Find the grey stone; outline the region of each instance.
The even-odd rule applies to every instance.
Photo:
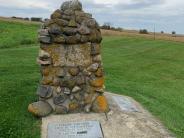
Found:
[[[54,21],[57,25],[62,26],[67,26],[69,22],[67,20],[61,19],[54,19]]]
[[[74,10],[68,9],[64,11],[64,14],[67,15],[71,16],[72,15],[76,12],[72,11]]]
[[[62,105],[62,103],[64,103],[66,99],[67,98],[63,95],[59,95],[55,97],[54,97],[53,101],[55,105]]]
[[[85,106],[84,109],[86,113],[89,113],[91,110],[92,104],[89,104]]]
[[[135,112],[139,112],[139,111],[135,105],[136,104],[134,104],[127,98],[120,96],[113,96],[114,101],[116,102],[123,112],[124,111]]]
[[[63,124],[59,123],[50,123],[48,126],[48,138],[103,138],[103,135],[101,127],[99,122],[97,121],[87,121],[83,122],[76,122]]]
[[[65,10],[69,9],[71,2],[72,1],[68,1],[64,2],[61,6],[61,10],[65,11]]]
[[[72,18],[72,16],[64,15],[63,14],[61,18],[65,20],[70,21]]]
[[[38,88],[37,93],[41,98],[50,98],[52,96],[53,88],[52,90],[51,86],[44,85],[40,85]]]
[[[97,71],[97,70],[99,66],[99,64],[97,63],[93,63],[95,64],[90,65],[87,70],[91,72],[93,72]]]
[[[58,35],[62,33],[61,30],[61,29],[58,25],[54,24],[50,26],[49,29],[49,33],[56,35]]]
[[[66,73],[64,68],[59,68],[56,73],[57,76],[62,78],[63,77],[64,77]]]
[[[55,109],[55,113],[58,114],[67,114],[68,112],[68,111],[67,107],[60,105],[61,106],[57,105],[56,105]]]
[[[78,32],[82,35],[86,35],[90,34],[90,30],[87,26],[81,25],[79,29],[78,28]]]
[[[88,36],[86,35],[82,35],[81,38],[81,42],[84,43],[88,42],[89,40]]]
[[[76,77],[76,84],[80,86],[80,85],[85,84],[85,80],[84,76],[80,75]]]
[[[40,117],[44,117],[50,114],[52,111],[53,110],[51,106],[47,102],[41,101],[40,101],[30,104],[28,108],[29,112],[30,112],[34,115]]]
[[[49,36],[39,36],[38,40],[42,43],[50,44],[51,42],[51,37]]]
[[[91,55],[95,55],[100,54],[100,45],[95,43],[92,43],[91,46]]]
[[[87,26],[90,28],[95,28],[96,26],[96,20],[94,19],[89,19],[87,22]]]
[[[68,35],[66,36],[75,35],[77,34],[77,29],[70,27],[67,27],[63,28],[63,34]]]

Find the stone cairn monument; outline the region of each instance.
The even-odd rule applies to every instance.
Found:
[[[85,13],[82,9],[82,4],[77,0],[67,1],[62,4],[61,8],[57,10],[51,15],[51,19],[45,22],[42,26],[39,32],[40,49],[38,58],[37,60],[40,65],[42,78],[40,81],[40,84],[37,91],[37,95],[39,96],[39,101],[29,105],[28,110],[34,115],[39,117],[43,117],[49,115],[50,113],[61,114],[84,112],[95,112],[100,113],[107,112],[109,109],[107,101],[103,94],[104,90],[104,77],[100,51],[100,43],[102,39],[100,28],[98,24],[91,14]]]

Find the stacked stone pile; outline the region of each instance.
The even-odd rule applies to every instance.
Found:
[[[106,99],[103,95],[104,89],[104,77],[102,64],[101,60],[100,49],[100,43],[102,39],[100,29],[98,24],[91,14],[85,13],[82,9],[82,4],[77,0],[67,1],[62,4],[61,8],[57,10],[51,15],[51,19],[44,23],[42,27],[39,32],[40,49],[38,58],[37,60],[40,65],[42,77],[40,84],[37,91],[37,95],[39,96],[39,101],[29,105],[28,110],[32,113],[37,116],[45,116],[53,112],[57,114],[62,114],[80,112],[91,112],[89,111],[98,112],[105,112],[109,111],[108,106]]]

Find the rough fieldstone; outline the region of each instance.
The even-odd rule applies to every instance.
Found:
[[[54,19],[53,22],[60,26],[67,26],[69,22],[67,20],[59,19]]]
[[[98,77],[102,77],[103,75],[103,69],[102,68],[98,68],[98,69],[95,73],[96,76]]]
[[[84,109],[85,112],[88,113],[91,111],[92,104],[89,104],[85,106]]]
[[[86,17],[84,18],[88,19],[92,18],[92,14],[83,12],[84,11],[75,11],[75,15],[78,17]]]
[[[80,87],[76,86],[72,89],[72,93],[75,93],[80,91],[82,89]]]
[[[65,43],[65,37],[63,36],[56,36],[58,37],[54,37],[53,41],[56,43]]]
[[[76,10],[80,10],[78,11],[82,10],[82,4],[77,0],[72,0],[69,6],[69,8],[75,11]]]
[[[68,26],[71,27],[77,27],[77,24],[75,20],[73,18],[71,21],[70,19]]]
[[[81,38],[80,42],[81,41],[83,43],[85,43],[89,41],[89,39],[87,35],[82,35]]]
[[[67,15],[71,16],[72,15],[76,12],[72,11],[74,10],[68,9],[64,11],[64,14]]]
[[[87,68],[88,71],[93,72],[97,71],[97,70],[99,66],[99,64],[97,63],[95,63],[91,65]]]
[[[78,40],[77,39],[75,36],[66,36],[65,39],[67,41],[64,41],[68,44],[76,44]]]
[[[72,16],[64,15],[63,14],[62,19],[69,21],[72,19]]]
[[[50,98],[52,96],[53,88],[52,90],[51,86],[41,85],[38,87],[37,94],[42,98]]]
[[[65,94],[69,95],[71,92],[69,88],[64,88],[64,94]]]
[[[53,76],[43,76],[41,82],[42,85],[50,85],[53,81]]]
[[[60,69],[59,67],[56,71],[56,75],[59,77],[64,77],[66,73],[65,70],[65,69],[60,67]]]
[[[95,55],[100,54],[100,45],[96,43],[92,43],[91,46],[91,55]]]
[[[77,29],[70,27],[66,27],[64,28],[63,29],[63,34],[68,35],[66,36],[76,35],[77,33]]]
[[[44,50],[40,49],[39,52],[39,58],[42,59],[47,59],[51,57],[49,53]]]
[[[59,96],[54,97],[53,101],[55,105],[62,105],[62,103],[64,103],[66,99],[66,96],[62,95],[57,95]]]
[[[71,2],[72,1],[68,1],[64,2],[61,6],[61,10],[65,11],[66,10],[70,8]]]
[[[52,111],[53,110],[51,106],[46,102],[42,101],[38,101],[38,102],[33,103],[28,106],[28,111],[32,113],[34,115],[38,117],[44,117],[50,114]]]
[[[108,112],[109,110],[108,102],[107,101],[105,97],[106,96],[98,96],[94,102],[93,101],[92,109],[94,112],[101,113]]]
[[[62,14],[61,10],[57,9],[59,10],[57,10],[51,15],[51,19],[61,18]]]
[[[85,84],[85,78],[81,75],[79,76],[77,76],[76,79],[76,84],[79,85]]]
[[[67,114],[68,112],[68,111],[67,107],[60,105],[62,106],[56,105],[55,109],[55,113],[58,114]]]
[[[91,86],[96,87],[103,87],[104,83],[104,78],[102,77],[100,78],[92,78],[90,81]]]
[[[94,56],[93,57],[93,62],[101,62],[102,60],[102,59],[101,55],[96,55]]]
[[[86,35],[90,34],[90,29],[87,27],[83,25],[79,27],[81,28],[78,29],[78,32],[82,35]]]
[[[94,19],[89,19],[87,22],[87,26],[90,28],[95,28],[96,26],[96,20]]]
[[[51,42],[51,37],[49,36],[39,36],[38,40],[42,43],[50,44]]]
[[[77,67],[70,67],[68,70],[69,73],[73,76],[77,76],[79,72],[79,68]]]
[[[61,28],[56,24],[54,24],[50,26],[49,29],[49,33],[56,35],[58,35],[62,33],[61,30]]]

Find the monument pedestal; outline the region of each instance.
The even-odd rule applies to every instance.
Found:
[[[100,124],[102,130],[101,131],[104,136],[104,138],[135,138],[133,137],[140,138],[162,138],[166,137],[169,138],[173,137],[163,126],[159,121],[154,118],[151,114],[141,107],[139,103],[128,97],[109,93],[105,93],[106,98],[107,97],[111,111],[107,114],[107,118],[105,114],[106,113],[88,113],[90,114],[82,113],[75,114],[59,115],[51,115],[42,119],[42,138],[47,138],[49,133],[56,132],[56,134],[58,130],[53,130],[53,128],[57,128],[58,124],[63,125],[67,126],[67,125],[71,126],[73,123],[73,126],[77,126],[76,123],[83,123],[92,121]],[[89,137],[88,133],[88,130],[83,130],[84,128],[83,126],[81,130],[77,129],[80,135],[82,134],[88,138],[95,138],[93,134]],[[64,131],[66,131],[65,135],[68,131],[74,132],[75,130],[74,129],[70,130],[66,128]],[[94,133],[98,133],[99,135],[99,129],[96,130],[92,132]],[[66,138],[61,135],[57,137],[54,138]],[[62,133],[63,133],[63,126],[61,129]],[[51,125],[52,129],[52,131],[50,127],[47,127]],[[89,129],[89,134],[90,132],[91,134],[91,129]],[[69,127],[70,129],[73,127]],[[70,138],[74,138],[72,137],[70,136]]]

